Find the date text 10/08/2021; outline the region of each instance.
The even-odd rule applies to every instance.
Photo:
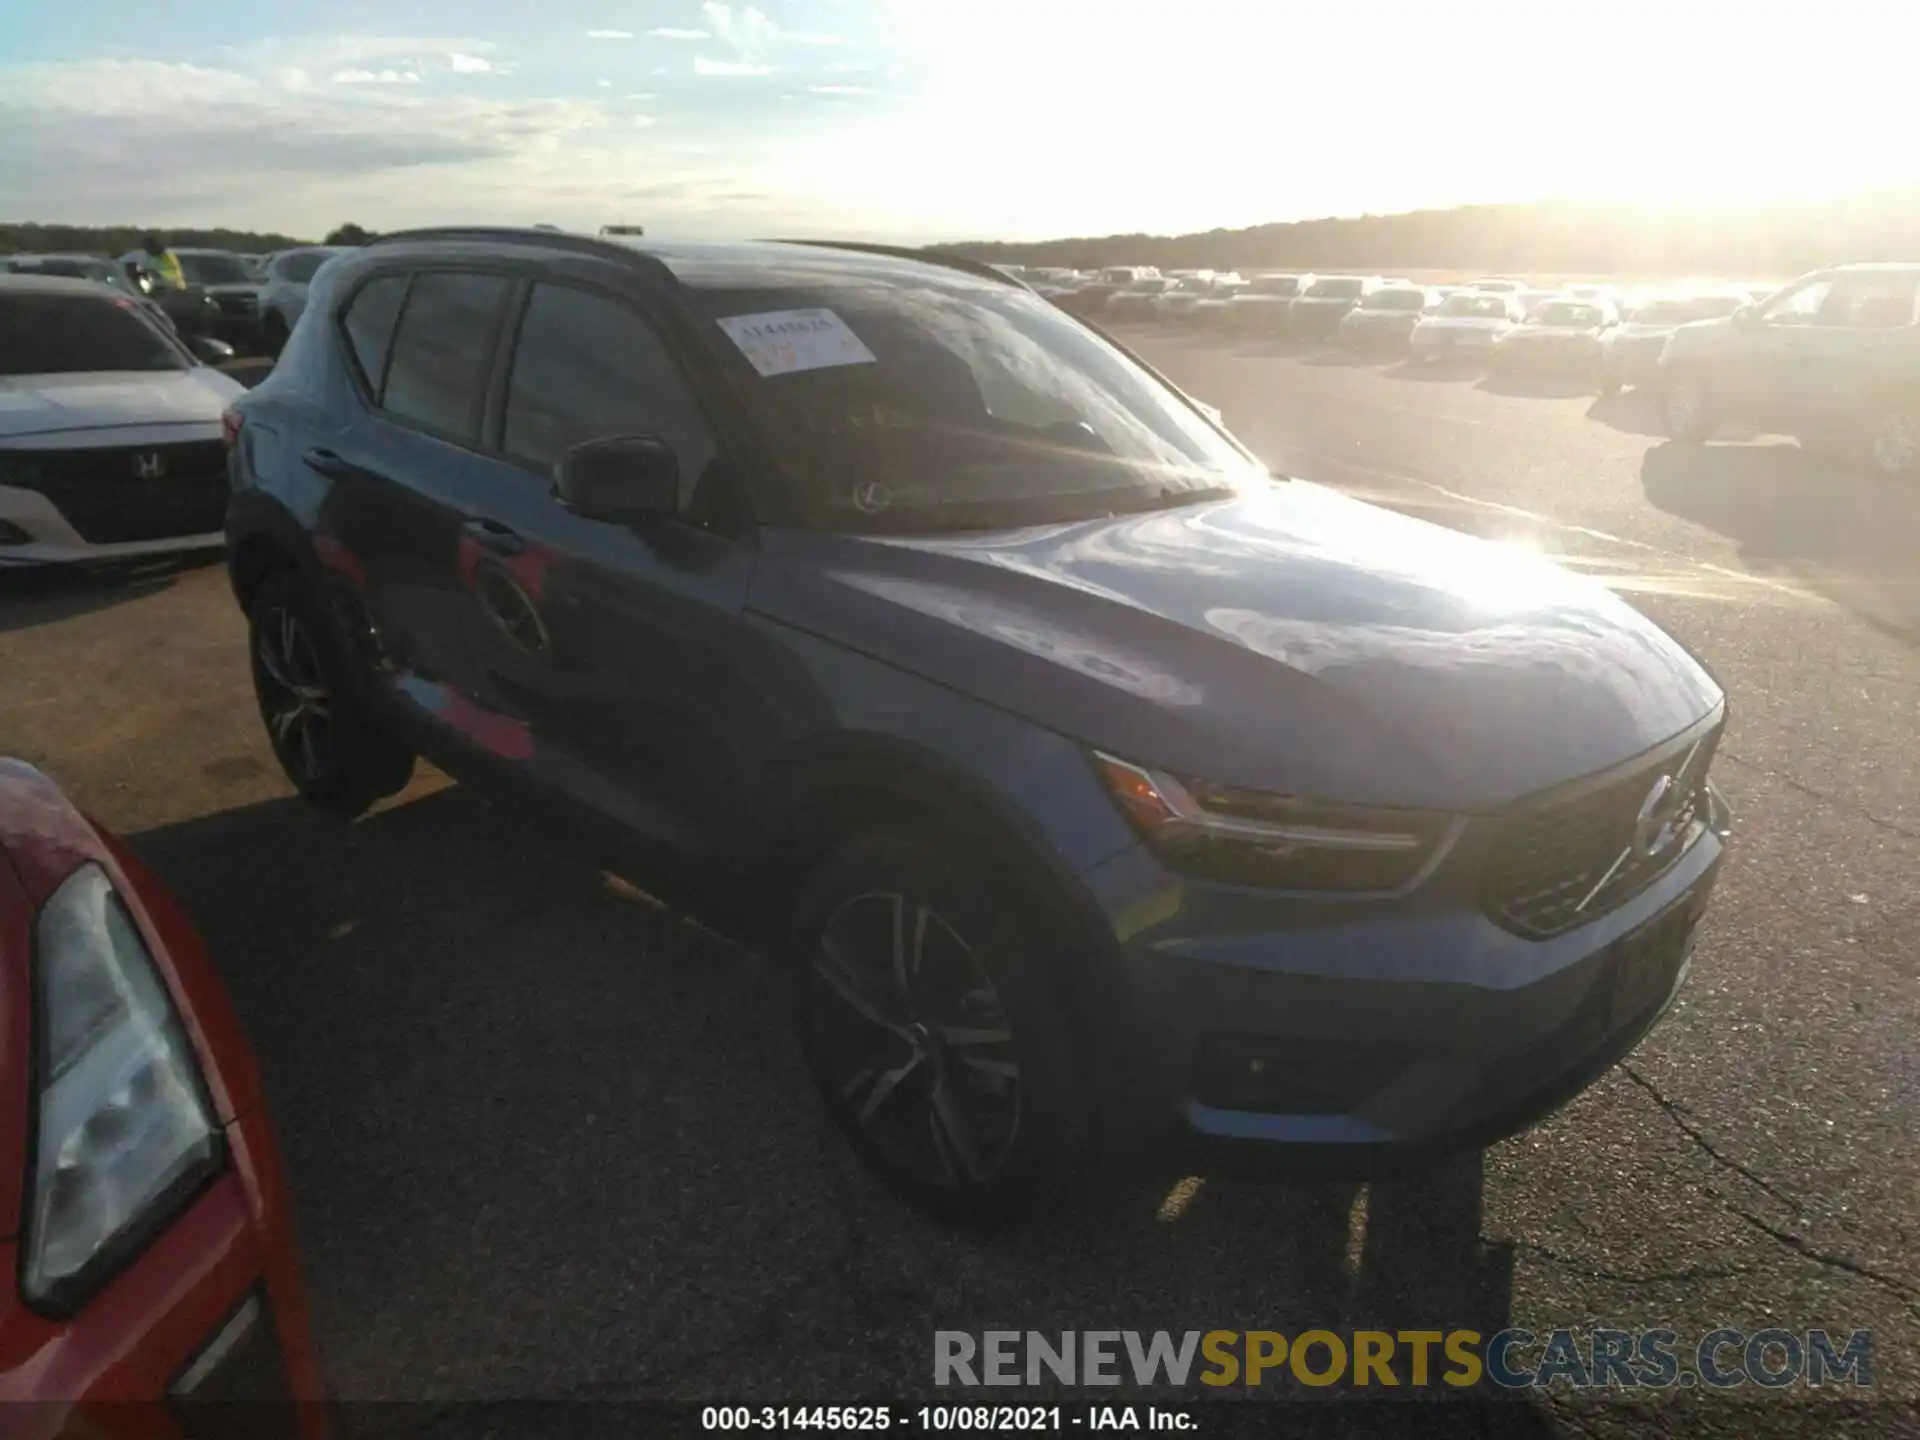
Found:
[[[1191,1411],[1150,1405],[876,1405],[828,1406],[707,1406],[701,1412],[702,1429],[713,1431],[777,1431],[782,1430],[972,1432],[1145,1431],[1167,1433],[1197,1431],[1201,1423]]]

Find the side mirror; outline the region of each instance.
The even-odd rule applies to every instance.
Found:
[[[187,341],[188,347],[197,358],[208,365],[219,365],[233,360],[237,353],[233,345],[211,336],[195,335]]]
[[[671,446],[654,435],[629,435],[590,440],[571,447],[556,461],[554,490],[561,503],[584,518],[627,524],[672,517],[679,512],[679,462]]]

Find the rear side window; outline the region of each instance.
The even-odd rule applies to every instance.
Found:
[[[293,283],[307,283],[329,256],[323,253],[307,252],[286,257],[278,267],[280,278]]]
[[[714,454],[714,446],[696,400],[670,351],[644,317],[616,301],[571,287],[541,284],[533,288],[517,340],[506,400],[502,448],[515,457],[547,471],[565,450],[583,441],[619,435],[654,434],[672,445],[679,459],[683,502]]]
[[[414,275],[396,333],[380,403],[391,414],[470,446],[477,442],[486,381],[491,366],[496,325],[510,283],[503,276],[431,271]]]
[[[406,275],[391,275],[375,279],[363,287],[352,297],[342,322],[352,355],[369,393],[377,396],[382,382],[386,360],[407,280]]]

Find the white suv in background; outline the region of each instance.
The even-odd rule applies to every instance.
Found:
[[[352,248],[336,246],[310,246],[279,251],[271,256],[266,267],[266,278],[261,290],[261,336],[268,353],[277,355],[304,311],[310,282],[314,275],[327,260]]]

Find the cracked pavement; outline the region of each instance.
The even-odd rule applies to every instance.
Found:
[[[349,829],[323,823],[286,797],[251,709],[240,624],[216,566],[116,584],[0,579],[0,746],[46,766],[171,882],[221,962],[259,1053],[293,1180],[323,1361],[345,1397],[819,1398],[928,1394],[934,1329],[1443,1328],[1670,1327],[1686,1341],[1721,1325],[1874,1330],[1878,1407],[1833,1392],[1574,1394],[1562,1386],[1466,1423],[1466,1432],[1596,1436],[1915,1433],[1920,1383],[1920,993],[1920,655],[1920,493],[1820,469],[1777,442],[1679,452],[1658,440],[1634,395],[1599,401],[1545,384],[1499,386],[1192,339],[1141,337],[1141,349],[1278,467],[1462,529],[1534,547],[1616,585],[1701,654],[1731,692],[1733,720],[1716,772],[1736,811],[1736,840],[1681,1000],[1633,1057],[1543,1126],[1436,1175],[1371,1186],[1112,1183],[1073,1212],[996,1239],[951,1234],[906,1215],[872,1186],[819,1118],[766,966],[573,853],[531,817],[424,773],[402,801]],[[1428,1419],[1306,1404],[1289,1408],[1289,1428],[1314,1433],[1434,1433]]]

